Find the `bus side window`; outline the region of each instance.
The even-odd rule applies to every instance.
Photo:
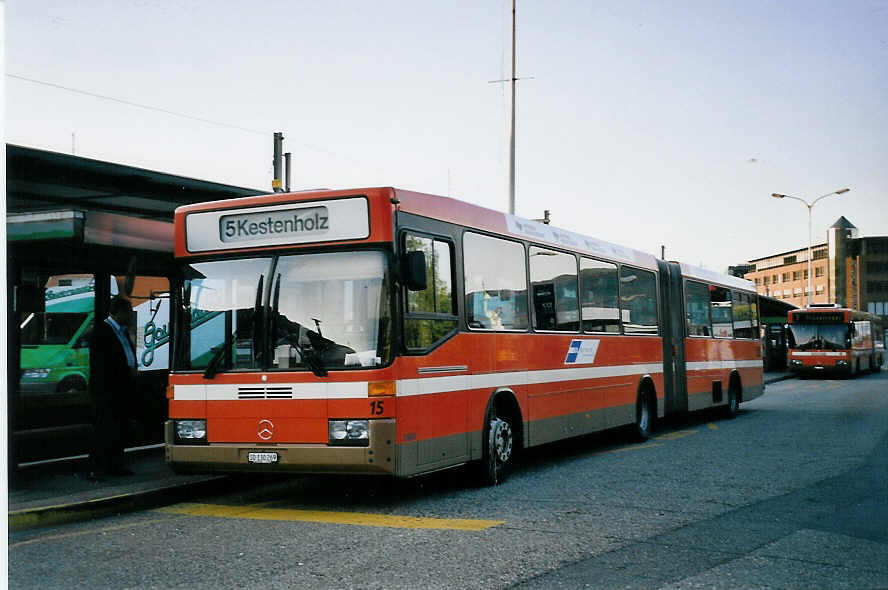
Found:
[[[579,327],[579,312],[577,300],[577,262],[573,255],[532,246],[529,250],[530,269],[533,306],[532,311],[534,329],[556,331],[577,331]]]
[[[620,270],[620,290],[621,312],[624,334],[658,334],[658,320],[656,279],[654,273],[626,266],[622,266]]]
[[[732,293],[734,302],[733,315],[733,329],[735,338],[753,338],[757,330],[753,330],[755,325],[752,320],[752,316],[751,295],[743,292],[733,291]]]
[[[687,336],[711,336],[710,311],[710,302],[708,285],[693,281],[685,281],[685,307],[687,322]]]
[[[469,328],[496,330],[526,330],[528,326],[526,262],[524,246],[520,243],[473,233],[465,232],[463,239],[466,317]]]
[[[405,234],[405,248],[406,252],[421,251],[425,255],[427,272],[427,288],[420,291],[407,291],[407,315],[404,322],[405,342],[408,349],[413,350],[427,349],[451,333],[457,326],[455,303],[452,291],[453,286],[452,267],[452,245],[447,242],[428,237],[409,234]]]
[[[711,315],[713,334],[716,338],[733,338],[732,300],[730,290],[721,287],[713,286],[710,287],[711,305]]]
[[[597,332],[620,333],[620,320],[617,265],[586,258],[581,258],[580,267],[582,325],[585,332]]]

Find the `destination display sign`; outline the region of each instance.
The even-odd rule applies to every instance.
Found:
[[[186,218],[186,246],[189,252],[199,252],[268,246],[362,239],[370,237],[368,200],[363,197],[349,198],[230,210],[211,211],[189,214]]]
[[[845,323],[844,313],[840,312],[797,312],[793,314],[793,323],[804,323],[809,324],[813,323],[824,324],[828,324]]]
[[[299,239],[310,234],[323,235],[329,231],[329,213],[327,207],[312,207],[304,209],[227,215],[220,218],[219,232],[221,242],[232,242],[255,239],[259,237],[270,236],[287,236]]]

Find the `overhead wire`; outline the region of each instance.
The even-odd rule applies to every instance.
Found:
[[[10,73],[6,73],[7,77],[27,82],[117,103],[129,106],[213,125],[237,130],[253,134],[265,136],[272,135],[272,131],[255,129],[238,125],[192,115],[136,102],[46,81]],[[303,144],[305,148],[331,156],[347,160],[353,164],[360,165],[358,161],[348,156],[322,148]]]
[[[143,109],[162,113],[178,117],[197,121],[218,126],[239,130],[244,132],[262,135],[268,135],[272,132],[266,131],[262,131],[241,126],[187,114],[159,107],[138,103],[131,101],[66,86],[54,83],[13,74],[7,73],[7,77],[71,92]]]

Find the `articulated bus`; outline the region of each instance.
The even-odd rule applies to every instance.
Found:
[[[484,483],[495,484],[503,478],[521,449],[625,425],[646,439],[656,420],[670,414],[716,407],[733,417],[741,403],[763,394],[757,296],[751,282],[682,264],[662,261],[649,254],[449,198],[387,188],[268,195],[179,207],[175,214],[175,254],[181,265],[180,288],[172,289],[174,345],[166,433],[166,460],[178,471],[271,471],[380,474],[408,477],[472,462]]]
[[[789,367],[791,371],[802,374],[840,373],[847,375],[855,375],[865,371],[880,372],[885,356],[884,334],[879,317],[868,313],[831,305],[815,304],[805,309],[791,310],[788,315]]]

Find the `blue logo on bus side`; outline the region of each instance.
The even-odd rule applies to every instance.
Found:
[[[592,364],[594,363],[600,341],[596,339],[573,339],[570,344],[563,364]]]

